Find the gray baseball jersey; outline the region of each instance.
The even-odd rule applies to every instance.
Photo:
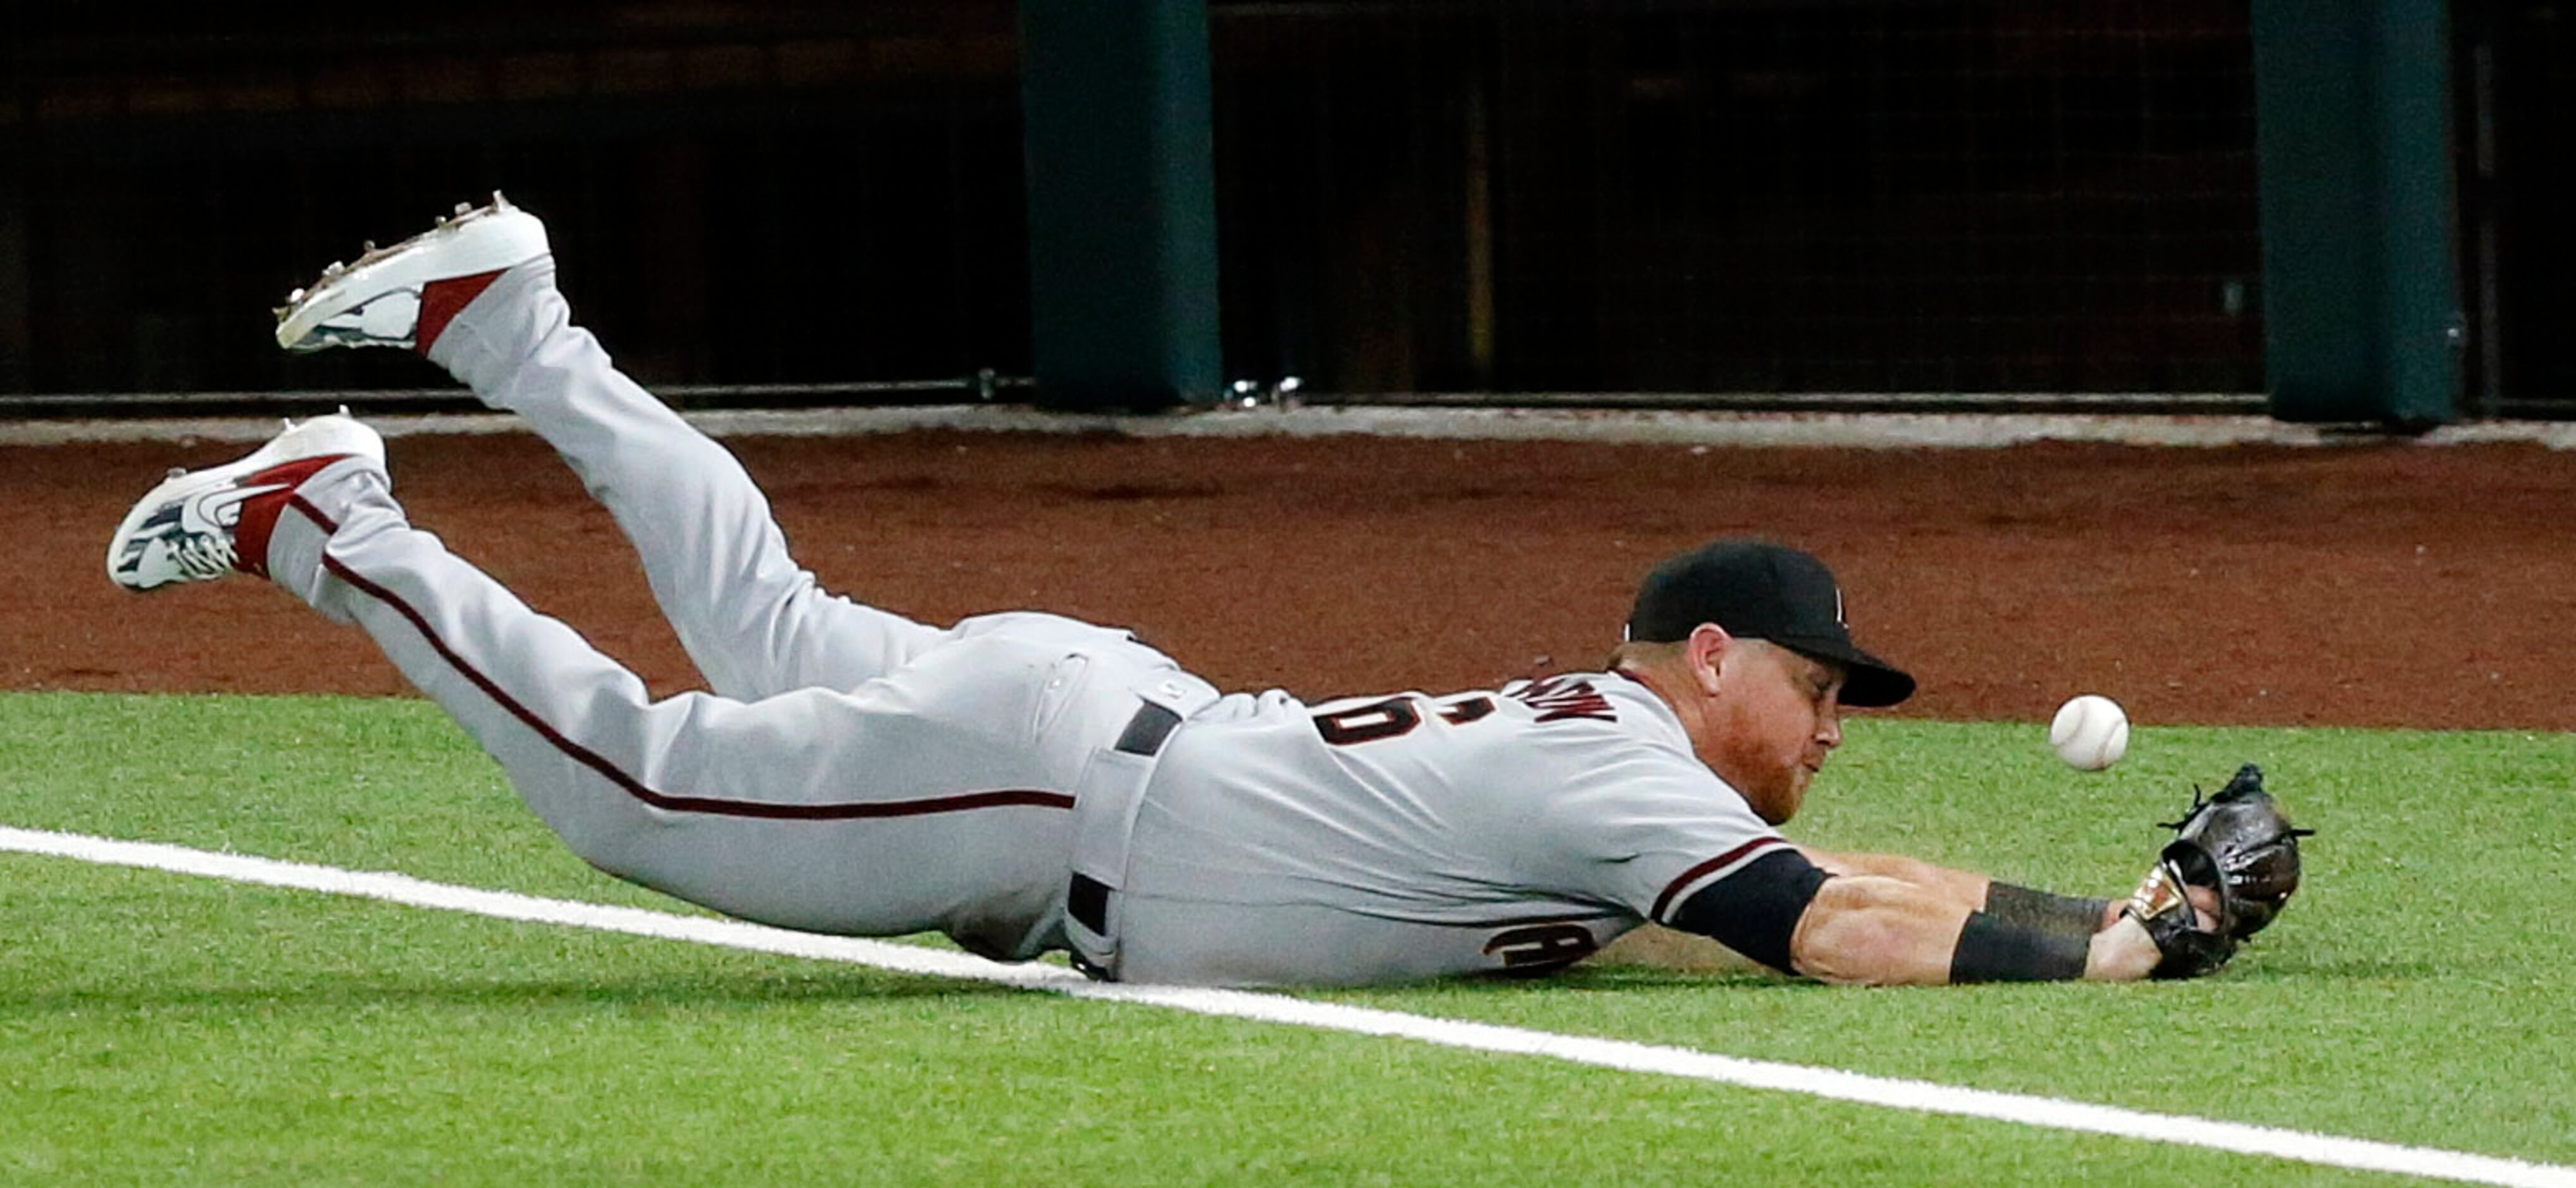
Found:
[[[466,306],[428,351],[491,405],[523,414],[609,510],[637,550],[657,600],[712,690],[654,701],[633,674],[408,523],[384,473],[362,458],[335,463],[301,485],[267,546],[273,578],[327,614],[362,626],[396,665],[498,759],[521,798],[581,856],[605,871],[733,915],[802,930],[879,936],[936,929],[987,955],[1019,959],[1062,948],[1101,976],[1194,983],[1363,982],[1471,971],[1557,969],[1646,918],[1677,920],[1687,902],[1789,848],[1695,757],[1674,715],[1652,692],[1617,675],[1575,675],[1452,697],[1405,695],[1305,706],[1279,693],[1226,697],[1126,633],[1043,614],[986,615],[943,630],[823,592],[791,559],[765,500],[735,459],[625,377],[570,316],[543,259],[515,268]]]
[[[1145,793],[1119,898],[1120,976],[1137,980],[1242,983],[1348,983],[1482,971],[1542,972],[1569,964],[1648,919],[1669,922],[1678,905],[1788,844],[1694,756],[1678,719],[1660,696],[1623,674],[1571,674],[1438,698],[1415,693],[1304,705],[1282,694],[1228,698],[1179,727]]]

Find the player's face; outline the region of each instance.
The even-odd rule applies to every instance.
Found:
[[[1773,825],[1784,823],[1797,813],[1809,782],[1841,740],[1839,695],[1845,678],[1841,668],[1762,641],[1738,640],[1728,649],[1719,666],[1718,693],[1708,711],[1708,728],[1699,743],[1702,758],[1722,778],[1745,795],[1757,815]]]

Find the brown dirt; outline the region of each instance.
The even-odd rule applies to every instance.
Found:
[[[2170,449],[2061,445],[1992,450],[1854,451],[1351,439],[1191,440],[925,433],[889,437],[740,439],[732,443],[771,494],[800,556],[830,586],[930,621],[1001,608],[1044,608],[1131,627],[1227,688],[1280,685],[1307,696],[1487,685],[1541,667],[1588,666],[1614,642],[1632,584],[1660,556],[1718,534],[1763,533],[1819,551],[1842,575],[1859,638],[1924,678],[1906,717],[2039,720],[2074,691],[2110,694],[2142,722],[2576,729],[2576,554],[2562,539],[2576,519],[2576,456],[2523,446]],[[132,445],[0,449],[0,485],[25,532],[0,561],[15,597],[0,615],[0,688],[401,694],[404,684],[361,638],[251,580],[131,597],[101,573],[104,540],[131,500],[168,466],[212,464],[243,447]],[[662,693],[695,683],[612,524],[533,436],[399,438],[393,444],[395,482],[417,522],[636,669]]]

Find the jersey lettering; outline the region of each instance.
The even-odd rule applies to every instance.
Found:
[[[1543,975],[1564,969],[1596,951],[1599,946],[1589,929],[1576,924],[1547,924],[1513,928],[1496,934],[1484,947],[1483,951],[1502,960],[1505,972],[1515,975]]]
[[[1539,712],[1535,720],[1539,724],[1568,719],[1584,719],[1616,723],[1615,709],[1587,680],[1558,677],[1536,679],[1507,694],[1530,705]]]

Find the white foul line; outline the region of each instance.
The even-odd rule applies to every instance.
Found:
[[[870,966],[895,972],[991,982],[1091,999],[1152,1005],[1202,1014],[1415,1040],[1462,1049],[1548,1057],[1600,1067],[1661,1074],[1937,1114],[1973,1117],[2294,1160],[2305,1163],[2521,1188],[2576,1188],[2574,1167],[1874,1076],[1816,1067],[1736,1058],[1671,1047],[1565,1035],[1249,992],[1099,983],[1053,965],[1005,965],[958,953],[888,942],[796,932],[743,922],[545,898],[436,883],[391,873],[365,872],[155,844],[0,827],[0,849],[387,901],[423,907]]]

